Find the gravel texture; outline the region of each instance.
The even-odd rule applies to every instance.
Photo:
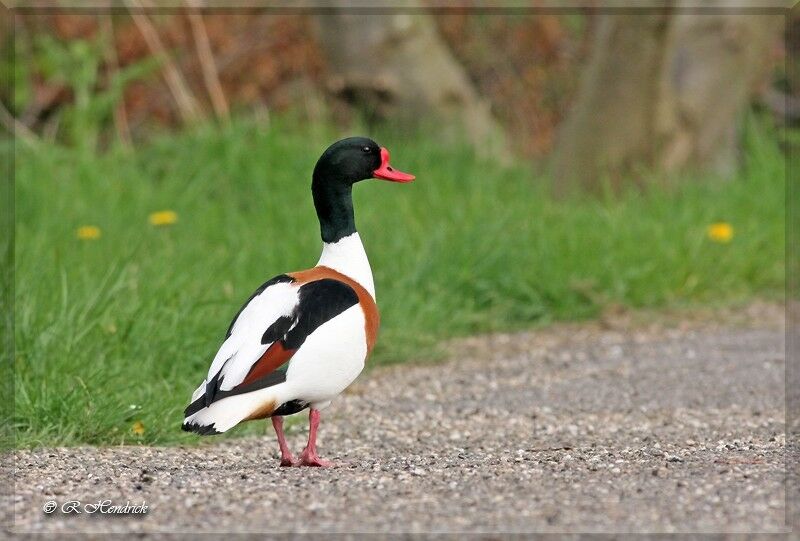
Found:
[[[472,532],[786,532],[784,448],[784,339],[782,310],[776,307],[743,321],[705,322],[702,317],[643,323],[565,325],[523,334],[472,338],[450,344],[450,362],[407,365],[369,371],[322,415],[320,453],[338,464],[333,469],[278,468],[274,435],[244,439],[219,436],[193,449],[137,447],[47,449],[15,452],[16,487],[12,506],[15,532]],[[107,498],[117,504],[146,502],[150,510],[145,516],[118,516],[46,514],[41,510],[47,500],[93,502]],[[297,453],[306,437],[305,422],[292,425],[288,439]],[[178,428],[180,419],[166,419]]]

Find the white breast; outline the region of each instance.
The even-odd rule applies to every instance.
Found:
[[[359,234],[356,232],[333,243],[325,243],[319,261],[316,265],[331,268],[353,279],[365,288],[375,300],[375,290],[371,268]]]

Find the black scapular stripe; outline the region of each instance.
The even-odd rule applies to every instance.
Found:
[[[241,307],[232,320],[226,333],[225,339],[229,338],[235,324],[242,312],[250,303],[253,299],[265,291],[270,286],[280,283],[290,283],[295,281],[293,278],[285,274],[281,274],[272,278],[261,285],[255,291]]]
[[[351,286],[335,279],[327,278],[307,283],[301,287],[299,293],[299,300],[295,314],[296,323],[285,335],[281,340],[285,349],[296,350],[303,344],[307,337],[323,324],[358,303],[358,296]]]
[[[262,344],[270,344],[284,337],[291,328],[297,318],[294,314],[287,316],[281,316],[266,330],[262,336],[261,341]]]

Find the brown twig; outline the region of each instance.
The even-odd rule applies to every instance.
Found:
[[[38,136],[24,124],[15,118],[7,108],[0,101],[0,123],[11,133],[16,137],[34,147],[39,141]]]
[[[175,100],[182,118],[186,122],[193,122],[202,116],[196,101],[177,66],[165,49],[154,26],[146,15],[141,12],[142,4],[137,0],[124,0],[133,19],[143,36],[149,48],[153,54],[163,59],[163,73],[167,84]]]
[[[206,88],[211,100],[216,116],[228,124],[229,119],[229,108],[220,81],[215,61],[201,12],[195,0],[186,0],[188,8],[187,13],[193,36],[197,53],[201,66]]]
[[[116,50],[115,38],[113,20],[109,12],[102,16],[103,33],[106,35],[109,42],[105,55],[109,71],[108,77],[109,81],[119,72],[119,62]],[[124,94],[123,88],[123,94],[119,102],[115,107],[113,116],[115,128],[120,141],[125,148],[132,148],[132,139],[125,107]]]

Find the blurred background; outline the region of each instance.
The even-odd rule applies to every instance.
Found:
[[[739,306],[762,300],[782,301],[785,281],[785,155],[798,140],[800,69],[786,59],[800,47],[800,18],[780,14],[673,10],[610,13],[595,9],[486,11],[452,8],[391,13],[348,10],[343,3],[319,13],[300,10],[154,10],[130,0],[127,9],[93,13],[19,9],[3,27],[2,100],[3,149],[15,152],[15,426],[19,445],[126,442],[166,443],[191,439],[177,431],[184,402],[205,371],[231,316],[257,285],[275,274],[314,265],[321,241],[308,189],[313,165],[326,146],[343,135],[367,134],[390,149],[395,166],[418,175],[413,186],[359,185],[356,195],[356,219],[375,271],[383,328],[374,363],[434,359],[443,340],[468,334],[522,329],[561,320],[622,318],[633,309]]]
[[[559,180],[576,175],[582,188],[599,182],[600,173],[623,173],[638,166],[670,171],[693,165],[730,175],[736,168],[742,114],[749,109],[763,110],[780,122],[800,116],[798,70],[785,67],[786,48],[800,47],[790,39],[800,19],[768,14],[665,12],[613,15],[589,8],[553,14],[518,11],[484,13],[466,8],[389,14],[358,12],[342,8],[316,15],[300,10],[281,15],[269,10],[206,11],[178,10],[155,12],[131,1],[131,11],[118,10],[102,15],[31,11],[14,15],[17,61],[13,67],[13,93],[7,90],[1,98],[24,134],[29,130],[49,140],[107,145],[117,139],[126,146],[145,141],[156,129],[176,129],[212,118],[227,122],[231,114],[264,118],[275,112],[296,111],[308,122],[352,126],[355,117],[371,125],[382,120],[414,126],[425,120],[493,155],[535,159],[554,158]],[[89,122],[100,132],[88,142],[74,131]]]

